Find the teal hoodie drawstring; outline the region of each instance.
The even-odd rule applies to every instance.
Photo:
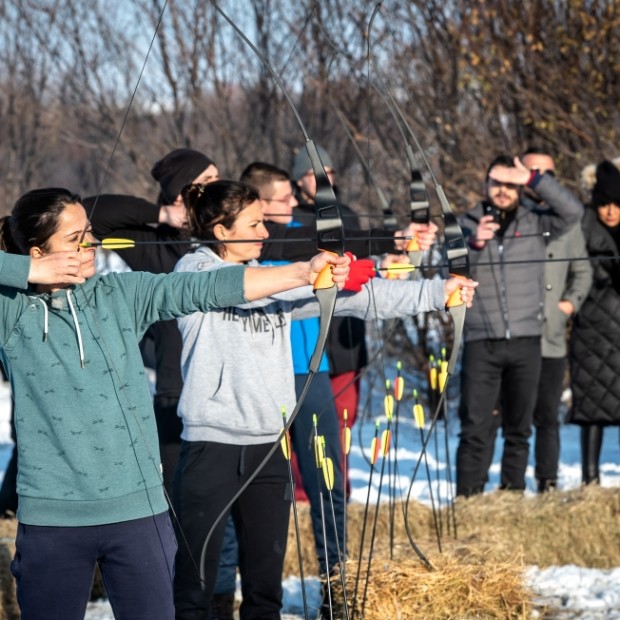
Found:
[[[49,326],[49,310],[46,304],[43,299],[39,297],[38,300],[43,307],[44,311],[44,332],[43,341],[46,342],[48,338]]]
[[[72,300],[72,294],[71,290],[67,289],[66,294],[68,304],[72,317],[76,333],[78,344],[81,368],[85,367],[83,343],[81,331],[75,309]],[[42,305],[44,313],[44,332],[43,341],[46,342],[48,338],[49,330],[49,309],[45,301],[40,297],[37,298]]]
[[[80,328],[78,320],[72,300],[72,291],[67,288],[66,293],[68,303],[73,319],[77,337],[79,350],[81,367],[83,368],[85,367],[84,358],[84,353],[82,337]]]

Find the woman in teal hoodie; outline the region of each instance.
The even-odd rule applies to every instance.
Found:
[[[31,257],[35,262],[60,252],[71,254],[78,279],[61,276],[56,282],[23,292],[15,289],[26,286],[28,263],[6,260],[10,255],[0,253],[0,358],[7,371],[15,401],[15,419],[19,460],[17,486],[19,500],[16,551],[11,569],[15,577],[22,620],[83,620],[96,562],[100,568],[116,620],[173,620],[172,583],[176,544],[162,487],[157,436],[151,399],[137,343],[152,322],[256,299],[313,282],[318,272],[331,262],[334,281],[340,286],[346,277],[348,260],[321,255],[308,262],[273,268],[272,273],[239,267],[202,274],[165,274],[131,273],[95,275],[95,256],[88,219],[78,196],[63,189],[49,188],[29,192],[18,200],[10,216],[2,224],[2,249]]]

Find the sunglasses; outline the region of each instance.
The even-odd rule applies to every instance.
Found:
[[[493,179],[489,179],[489,186],[492,187],[504,187],[510,190],[519,190],[522,186],[517,184],[505,182],[498,181]]]
[[[546,174],[552,177],[553,177],[557,176],[554,170],[544,170],[537,168],[531,168],[531,170],[537,172],[542,175],[542,174]]]

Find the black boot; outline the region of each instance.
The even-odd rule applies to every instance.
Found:
[[[599,465],[601,449],[603,437],[603,427],[596,425],[581,426],[582,471],[582,482],[586,485],[600,483]]]
[[[473,487],[465,487],[461,488],[457,487],[457,496],[466,498],[482,494],[484,491],[484,485]]]
[[[557,480],[539,479],[538,482],[538,493],[545,493],[555,491],[557,487]]]
[[[223,594],[214,594],[211,600],[210,611],[208,618],[210,620],[233,620],[234,598],[234,593],[225,593]]]

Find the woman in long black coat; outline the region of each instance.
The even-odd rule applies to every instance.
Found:
[[[593,259],[593,283],[589,294],[575,319],[571,337],[570,357],[573,406],[567,418],[568,422],[581,425],[582,468],[582,479],[585,484],[600,482],[599,465],[604,426],[620,425],[620,261],[617,257],[620,253],[620,171],[611,161],[604,161],[596,167],[596,183],[593,189],[590,208],[586,209],[582,223],[589,253]]]

